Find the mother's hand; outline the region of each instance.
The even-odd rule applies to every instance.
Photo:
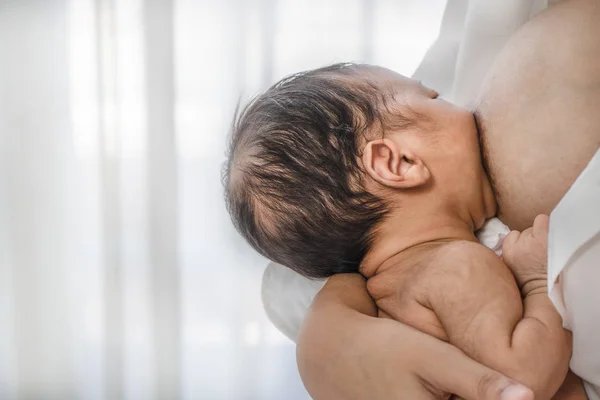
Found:
[[[467,357],[459,349],[393,320],[376,318],[377,308],[367,292],[364,278],[356,273],[333,276],[315,299],[306,319],[298,340],[297,355],[298,367],[305,386],[314,399],[424,399],[447,398],[448,393],[454,393],[466,399],[503,399],[526,400],[533,399],[533,392]]]

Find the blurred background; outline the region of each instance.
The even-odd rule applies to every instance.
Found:
[[[295,367],[295,345],[272,326],[263,311],[260,294],[261,276],[267,261],[252,251],[235,232],[224,207],[220,178],[230,124],[237,102],[242,103],[288,74],[337,62],[350,61],[378,64],[410,76],[438,32],[445,0],[0,0],[0,399],[148,399],[308,399]]]

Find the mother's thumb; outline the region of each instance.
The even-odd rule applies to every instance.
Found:
[[[501,374],[471,359],[461,351],[447,343],[435,341],[423,349],[422,356],[416,362],[414,366],[423,380],[432,386],[447,393],[452,393],[468,400],[534,400],[534,393],[530,389],[513,381]]]
[[[516,384],[512,384],[502,389],[500,396],[500,400],[533,400],[534,398],[533,392],[529,389],[523,386]]]

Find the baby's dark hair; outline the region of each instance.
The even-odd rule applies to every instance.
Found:
[[[224,168],[223,181],[227,206],[233,222],[239,232],[259,253],[308,277],[320,278],[339,273],[357,272],[361,261],[370,247],[376,229],[388,211],[388,205],[380,198],[365,189],[359,159],[361,155],[360,146],[371,127],[380,122],[381,90],[364,79],[359,79],[361,66],[350,64],[337,64],[331,66],[300,73],[282,80],[254,99],[234,119],[228,158]]]

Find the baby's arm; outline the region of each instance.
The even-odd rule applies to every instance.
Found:
[[[439,262],[449,266],[447,279],[436,279],[439,286],[430,296],[429,303],[447,332],[450,342],[477,360],[532,388],[538,399],[549,399],[557,391],[567,374],[571,348],[570,334],[562,328],[562,321],[546,293],[546,267],[547,217],[536,219],[534,226],[521,234],[514,233],[509,236],[504,247],[506,262],[516,275],[518,287],[505,264],[492,251],[474,243],[465,243],[460,246],[450,247]]]

